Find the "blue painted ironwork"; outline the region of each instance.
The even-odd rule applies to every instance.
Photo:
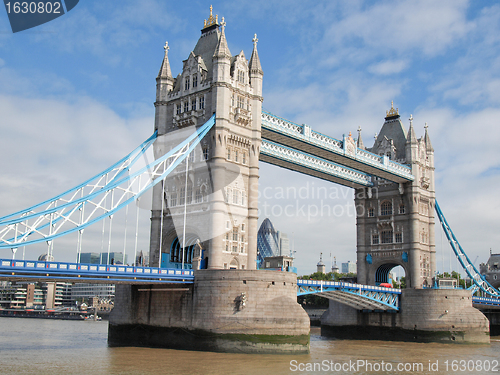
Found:
[[[384,172],[384,176],[379,176],[391,180],[390,175],[396,178],[395,182],[410,181],[414,180],[410,167],[391,160],[384,156],[377,155],[365,150],[355,147],[354,150],[349,150],[345,142],[333,138],[312,130],[309,126],[297,124],[262,110],[262,116],[261,125],[264,140],[273,140],[265,138],[267,134],[273,134],[282,139],[292,139],[306,145],[310,145],[342,157],[345,160],[350,160],[358,162],[370,167],[373,171],[372,175],[378,176],[377,171]]]
[[[359,310],[372,310],[399,311],[399,301],[401,293],[401,289],[364,285],[351,283],[316,280],[297,280],[298,296],[310,294],[318,295],[350,306]]]
[[[88,226],[113,215],[117,211],[139,198],[149,189],[161,181],[182,162],[215,124],[215,113],[205,124],[197,129],[186,139],[163,156],[132,172],[132,168],[151,146],[157,137],[156,133],[123,159],[101,173],[72,189],[51,199],[21,211],[0,218],[0,249],[10,248],[14,250],[18,247],[51,240],[76,231],[81,231]],[[105,206],[106,198],[112,196],[110,208]]]
[[[494,308],[500,308],[500,299],[496,298],[473,296],[472,298],[472,302],[475,307],[482,308],[489,308],[487,307]]]
[[[500,296],[500,291],[487,282],[468,257],[455,236],[436,200],[435,203],[435,209],[446,236],[451,246],[461,265],[473,283],[471,290],[474,293],[479,290],[486,295],[499,298]]]
[[[367,187],[372,186],[371,177],[367,174],[318,157],[307,153],[266,140],[262,140],[260,152],[262,160],[262,155],[283,161],[292,165],[302,167],[311,172],[305,172],[312,175],[316,172],[330,176],[332,176],[344,181],[351,182],[357,185],[356,187]],[[269,161],[264,158],[263,161]]]
[[[144,267],[121,265],[89,264],[58,262],[14,260],[0,259],[0,280],[28,280],[32,279],[43,280],[57,280],[73,282],[111,283],[117,283],[138,284],[142,283],[153,284],[178,283],[191,284],[194,280],[194,270],[167,269],[152,267]]]

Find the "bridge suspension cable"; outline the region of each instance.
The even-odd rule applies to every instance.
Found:
[[[435,209],[445,234],[450,244],[452,249],[461,265],[473,283],[472,288],[472,292],[475,293],[478,289],[490,296],[500,298],[500,291],[495,288],[485,280],[466,254],[454,234],[439,206],[437,200],[435,202]]]
[[[143,194],[165,178],[171,172],[190,154],[215,123],[215,114],[209,120],[166,154],[141,167],[139,161],[151,147],[158,137],[156,132],[132,152],[104,171],[81,184],[53,198],[26,209],[0,218],[0,249],[12,249],[14,254],[18,247],[47,241],[49,248],[51,243],[56,238],[78,231],[82,234],[85,228],[108,217],[111,219],[114,213],[136,200]],[[110,200],[110,205],[105,203]]]

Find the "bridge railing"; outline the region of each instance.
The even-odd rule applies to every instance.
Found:
[[[142,278],[155,278],[180,279],[178,278],[194,280],[194,271],[186,269],[167,269],[155,267],[145,267],[122,265],[112,265],[92,264],[42,261],[0,259],[0,271],[11,271],[13,276],[20,275],[16,273],[28,273],[32,275],[46,275],[47,278],[50,275],[77,275],[86,276],[111,277]]]
[[[337,281],[310,280],[297,279],[297,286],[321,287],[328,287],[343,288],[357,290],[368,291],[383,292],[397,294],[401,294],[401,289],[367,285]]]
[[[297,150],[266,140],[262,140],[261,149],[261,153],[276,158],[301,166],[314,170],[365,186],[372,186],[371,177],[364,173],[338,164],[318,157],[312,157],[312,156]]]
[[[368,151],[357,148],[355,154],[351,155],[347,153],[344,146],[344,142],[315,131],[304,125],[300,125],[287,120],[272,114],[266,111],[262,111],[262,128],[266,128],[289,136],[308,143],[316,145],[324,149],[337,154],[348,157],[353,158],[380,169],[383,169],[404,177],[410,180],[414,179],[409,166],[401,164],[391,160],[387,157],[374,154]]]

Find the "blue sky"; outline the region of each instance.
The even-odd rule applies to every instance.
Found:
[[[476,265],[487,260],[490,247],[499,254],[500,199],[497,194],[500,181],[499,122],[500,114],[500,4],[494,1],[244,1],[97,1],[82,1],[68,14],[44,25],[12,35],[6,13],[0,11],[0,216],[39,202],[75,185],[119,159],[152,133],[154,120],[155,78],[162,62],[164,41],[169,41],[169,56],[174,76],[181,71],[182,62],[194,47],[212,3],[216,14],[225,17],[228,43],[233,56],[241,50],[250,58],[253,34],[257,33],[259,54],[264,72],[264,108],[280,116],[338,138],[361,127],[365,145],[370,147],[393,100],[407,128],[412,113],[417,136],[421,136],[426,121],[435,153],[436,195],[449,222],[472,260],[478,259]],[[348,214],[348,206],[352,204],[352,191],[261,163],[261,203],[275,208],[291,202],[298,205],[321,207],[321,197],[312,198],[313,191],[325,186],[332,195],[327,203],[338,208],[335,215],[304,215],[300,209],[293,216],[280,215],[278,207],[269,215],[275,226],[293,237],[300,274],[313,272],[321,251],[329,267],[330,252],[340,262],[355,259],[355,217]],[[438,270],[449,268],[449,253],[444,237],[436,230]],[[299,201],[280,197],[276,194],[283,186],[293,186],[312,195]],[[61,260],[68,260],[63,250],[58,253]],[[146,214],[142,225],[148,227]]]

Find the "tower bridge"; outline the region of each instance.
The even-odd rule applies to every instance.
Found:
[[[350,134],[338,140],[315,131],[306,125],[299,125],[262,110],[262,84],[264,75],[257,49],[258,38],[254,36],[251,58],[247,60],[243,51],[232,56],[225,35],[225,20],[212,15],[212,9],[196,45],[183,64],[182,72],[175,77],[171,73],[167,42],[156,85],[154,134],[124,159],[77,187],[28,209],[0,218],[0,249],[12,249],[14,258],[18,247],[47,241],[50,260],[51,242],[70,233],[78,233],[77,261],[85,228],[112,216],[128,204],[143,198],[146,191],[152,191],[150,239],[150,270],[134,267],[113,268],[108,265],[82,270],[79,262],[63,266],[46,262],[41,266],[2,260],[2,278],[15,277],[22,267],[21,277],[113,279],[117,283],[115,304],[109,327],[109,345],[145,345],[202,350],[299,353],[308,351],[309,318],[296,301],[297,291],[322,293],[334,301],[323,321],[325,327],[350,330],[354,325],[375,328],[388,332],[395,327],[406,335],[409,330],[422,332],[420,338],[453,341],[459,336],[461,342],[486,342],[487,319],[472,306],[471,291],[443,291],[431,289],[436,270],[435,247],[435,208],[442,223],[444,218],[435,200],[434,169],[434,151],[426,126],[424,136],[417,139],[411,116],[408,131],[392,105],[372,148],[365,147],[360,134],[356,140]],[[309,281],[297,281],[294,273],[256,270],[257,246],[259,161],[265,162],[353,188],[357,213],[357,249],[358,285],[321,285],[318,291]],[[499,292],[485,284],[447,226],[443,224],[456,253],[477,288],[495,298]],[[408,289],[402,291],[382,289],[376,285],[387,281],[389,270],[400,265],[405,271]],[[169,281],[188,284],[187,292],[173,294],[158,286],[169,273],[173,272]],[[150,149],[155,160],[142,167],[138,162]],[[145,292],[136,285],[142,281],[152,286]],[[371,310],[399,310],[396,314],[385,314]]]

